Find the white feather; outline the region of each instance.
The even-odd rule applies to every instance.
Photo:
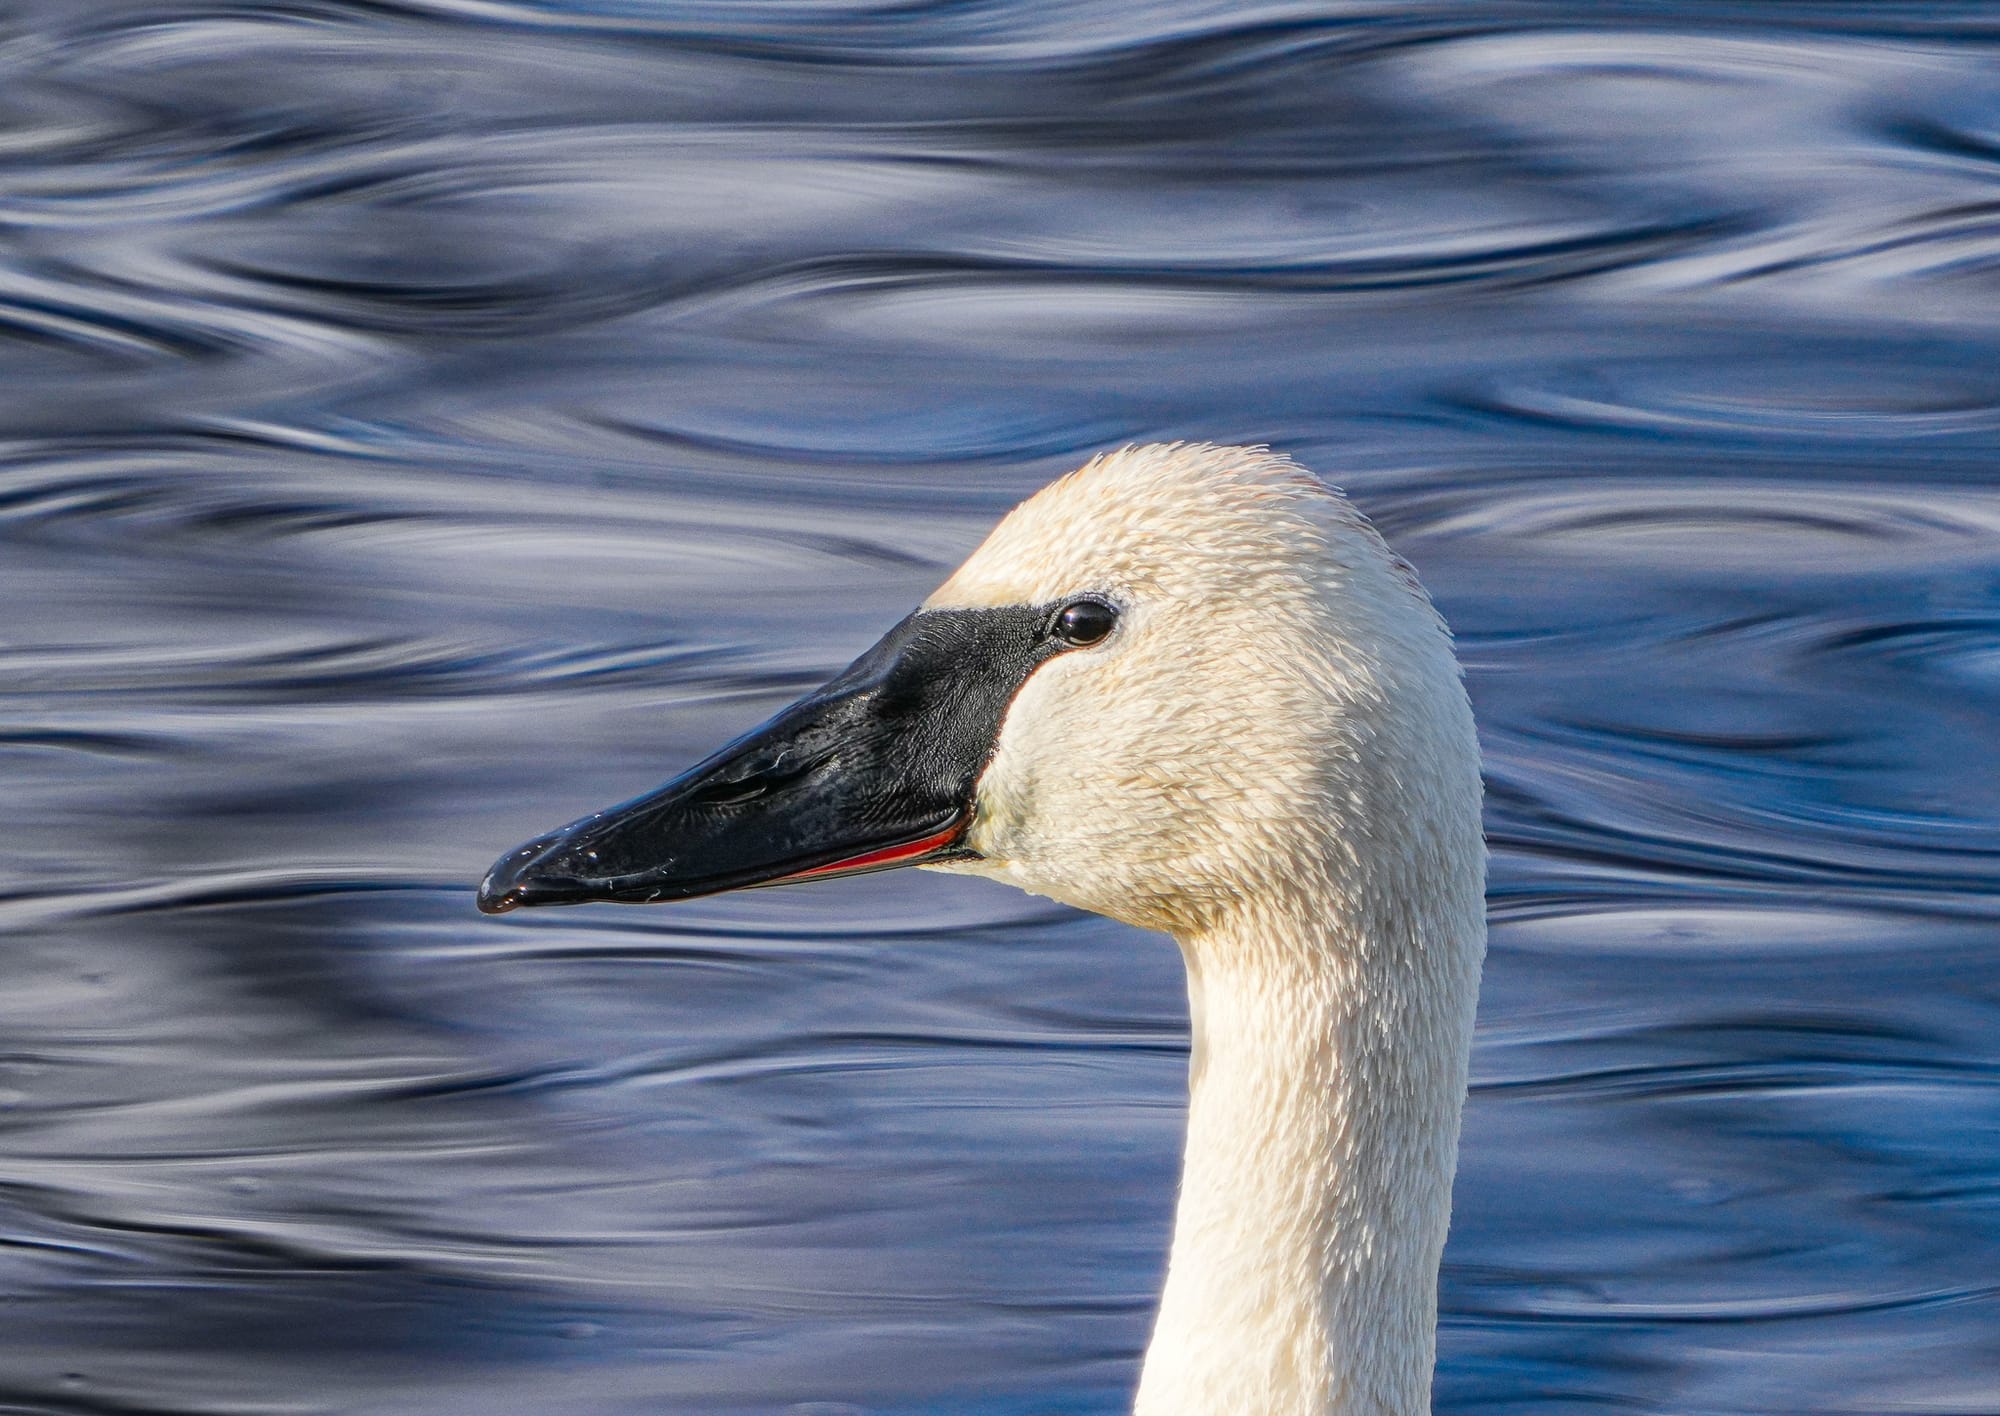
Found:
[[[1436,1298],[1485,933],[1478,754],[1471,714],[1443,625],[1409,569],[1346,501],[1286,458],[1258,448],[1176,445],[1133,448],[1100,457],[1018,507],[927,604],[933,608],[1055,603],[1080,594],[1108,595],[1123,611],[1111,637],[1048,662],[1018,692],[980,782],[968,841],[985,859],[955,866],[1176,937],[1186,961],[1193,1032],[1187,1148],[1168,1275],[1135,1406],[1139,1416],[1417,1416],[1430,1410]]]

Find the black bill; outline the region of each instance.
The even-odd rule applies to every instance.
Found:
[[[520,847],[497,862],[479,889],[478,908],[496,914],[521,906],[609,901],[643,903],[683,899],[740,888],[890,868],[968,855],[958,844],[969,820],[975,785],[992,754],[1006,709],[1028,674],[1067,645],[1053,633],[1053,608],[1022,607],[913,613],[830,683],[653,793],[578,821]]]

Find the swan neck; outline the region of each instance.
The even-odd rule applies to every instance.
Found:
[[[1480,951],[1465,939],[1427,938],[1423,921],[1314,919],[1265,916],[1180,942],[1188,965],[1193,1041],[1186,1157],[1167,1280],[1134,1416],[1187,1416],[1228,1411],[1268,1416],[1428,1416],[1435,1343],[1437,1275],[1448,1219]]]

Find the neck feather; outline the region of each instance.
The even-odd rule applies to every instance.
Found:
[[[1403,906],[1327,910],[1323,900],[1314,908],[1248,910],[1217,929],[1180,939],[1189,970],[1193,1047],[1186,1159],[1168,1276],[1137,1399],[1136,1416],[1252,1413],[1256,1416],[1427,1416],[1435,1343],[1436,1281],[1446,1231],[1483,935],[1482,919],[1419,914]]]

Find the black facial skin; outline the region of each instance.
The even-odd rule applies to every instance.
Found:
[[[1053,605],[917,612],[908,617],[830,683],[651,794],[573,823],[514,850],[497,863],[479,889],[478,908],[494,914],[522,906],[608,901],[639,903],[684,899],[810,875],[817,878],[972,855],[957,844],[969,820],[975,784],[991,757],[1007,707],[1029,675],[1055,655],[1101,643],[1115,626],[1117,610],[1108,600],[1091,597]]]

